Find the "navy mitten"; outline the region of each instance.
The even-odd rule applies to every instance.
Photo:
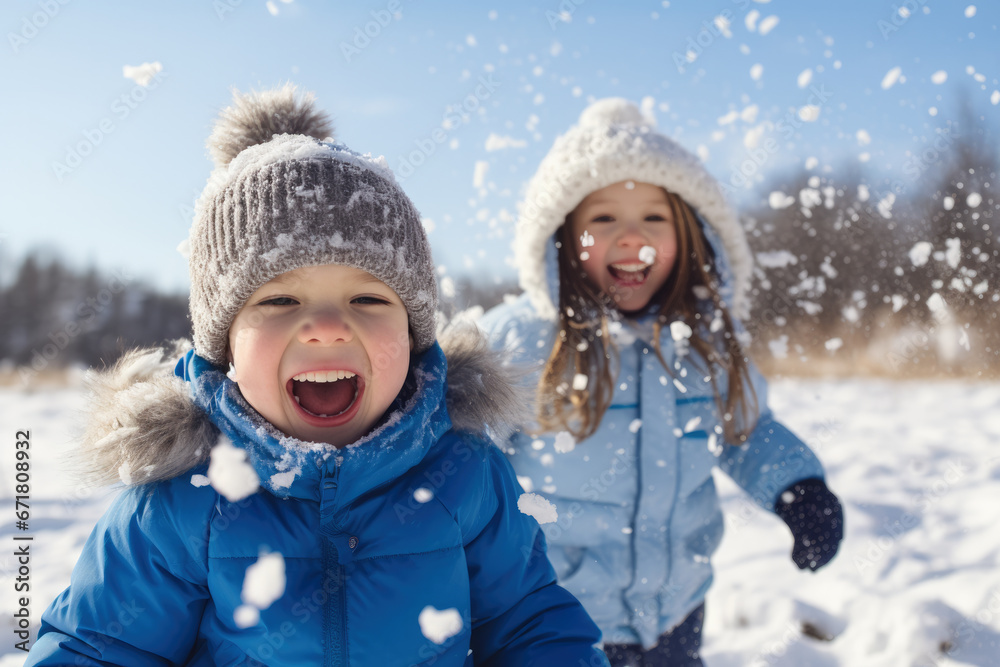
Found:
[[[775,505],[775,512],[788,526],[794,538],[794,543],[791,558],[800,569],[808,568],[814,571],[828,563],[834,556],[843,537],[843,509],[837,497],[827,487],[823,480],[815,478],[800,481],[787,488],[780,496]]]

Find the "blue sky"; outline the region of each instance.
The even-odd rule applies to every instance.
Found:
[[[0,152],[0,267],[9,267],[30,248],[47,247],[78,265],[120,271],[170,290],[187,290],[187,263],[174,249],[188,233],[192,204],[212,168],[203,145],[218,111],[228,104],[233,86],[243,90],[293,82],[312,92],[334,119],[338,139],[358,150],[384,155],[431,226],[430,238],[441,275],[514,275],[507,262],[517,202],[542,156],[591,100],[612,95],[646,102],[661,130],[702,155],[711,173],[734,186],[733,201],[745,204],[750,190],[741,177],[750,159],[758,180],[807,163],[818,173],[853,163],[865,170],[875,188],[882,178],[898,178],[908,157],[923,150],[956,116],[960,91],[966,91],[983,122],[995,126],[1000,110],[998,4],[918,0],[908,2],[755,0],[612,2],[601,0],[485,3],[394,0],[337,3],[242,0],[92,3],[37,0],[6,2],[1,10],[0,81],[4,95]],[[123,75],[123,67],[160,62],[160,78],[143,87]],[[811,123],[799,120],[798,111],[812,102],[818,115]],[[456,118],[439,144],[431,139],[435,129]],[[481,185],[473,185],[477,161],[488,164]],[[768,136],[780,147],[764,156],[759,148]],[[759,136],[757,150],[748,147],[747,132]],[[894,85],[882,87],[888,74],[899,67]],[[728,37],[714,19],[728,21]]]

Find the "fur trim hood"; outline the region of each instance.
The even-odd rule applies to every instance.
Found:
[[[671,139],[657,132],[652,121],[643,117],[636,106],[620,97],[597,100],[582,112],[578,123],[557,139],[530,182],[519,211],[514,248],[520,284],[541,317],[555,319],[558,288],[549,264],[554,254],[552,236],[573,209],[590,193],[617,182],[631,180],[658,185],[682,197],[715,232],[728,258],[733,292],[732,310],[738,318],[745,318],[749,310],[748,292],[753,262],[744,232],[735,213],[726,201],[720,185],[704,168],[700,160]]]
[[[139,349],[127,353],[109,370],[89,372],[86,383],[90,394],[85,428],[74,466],[87,485],[106,485],[121,482],[128,486],[172,479],[208,461],[211,450],[219,442],[220,432],[203,408],[196,404],[190,384],[174,373],[180,359],[191,350],[190,342],[182,339],[167,347]],[[476,327],[466,324],[453,324],[439,333],[439,343],[447,361],[447,391],[444,397],[453,430],[503,441],[524,419],[532,398],[514,370],[504,362],[502,354],[491,349]],[[281,441],[285,447],[315,451],[326,450],[325,456],[338,450],[285,437]]]

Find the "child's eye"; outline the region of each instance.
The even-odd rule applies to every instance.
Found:
[[[296,305],[298,303],[294,298],[281,296],[282,297],[273,297],[262,301],[257,305],[276,306]]]
[[[654,222],[667,221],[667,218],[659,214],[650,214],[645,217],[646,221]]]
[[[390,302],[379,297],[371,296],[360,296],[354,298],[351,302],[361,305],[388,305]]]
[[[601,215],[593,218],[592,222],[614,222],[614,217],[610,215]]]

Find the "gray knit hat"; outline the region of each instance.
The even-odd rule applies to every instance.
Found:
[[[392,288],[406,305],[416,353],[434,344],[437,295],[431,250],[417,210],[396,182],[384,158],[360,154],[332,141],[329,119],[314,109],[312,94],[297,96],[293,85],[283,88],[234,96],[233,104],[222,112],[207,143],[216,166],[197,204],[189,239],[190,305],[196,353],[216,364],[224,366],[230,324],[249,297],[263,284],[282,273],[303,267],[330,264],[345,265],[368,272]]]

